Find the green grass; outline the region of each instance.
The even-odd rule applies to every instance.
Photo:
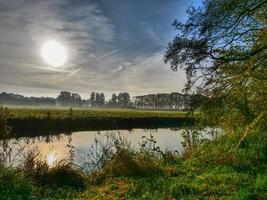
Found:
[[[19,119],[28,118],[47,118],[48,116],[51,118],[60,119],[69,118],[71,114],[73,118],[112,118],[121,117],[128,118],[149,117],[186,117],[186,112],[171,111],[161,110],[149,110],[127,109],[119,109],[85,108],[73,108],[71,112],[69,108],[43,108],[33,107],[35,108],[27,107],[9,107],[10,114],[9,118],[14,119],[21,118]]]
[[[2,167],[0,171],[0,198],[5,199],[171,199],[241,199],[245,200],[256,199],[260,200],[267,199],[267,133],[263,131],[251,131],[245,139],[238,145],[243,132],[238,132],[221,136],[212,142],[208,141],[203,143],[197,147],[188,151],[180,157],[176,156],[168,156],[158,159],[152,155],[148,155],[141,152],[136,152],[126,148],[120,148],[121,150],[112,157],[111,161],[106,164],[103,169],[98,172],[90,174],[84,174],[78,169],[61,168],[49,169],[45,174],[45,182],[41,179],[36,179],[33,175],[25,174],[24,170],[9,169]],[[62,177],[65,177],[65,181],[62,181]]]
[[[107,130],[122,129],[145,128],[153,128],[178,127],[193,125],[195,117],[188,116],[186,112],[173,111],[126,109],[76,108],[59,108],[15,107],[10,107],[8,110],[7,122],[12,128],[12,133],[14,137],[36,136],[66,132],[89,130]]]

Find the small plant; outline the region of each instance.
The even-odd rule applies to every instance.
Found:
[[[69,155],[66,159],[69,163],[73,163],[74,162],[75,152],[75,147],[71,144],[72,140],[72,138],[70,135],[67,146],[69,149]]]
[[[72,107],[69,108],[69,113],[68,113],[70,117],[73,117],[73,114],[74,112]]]
[[[10,137],[10,136],[12,129],[9,125],[8,127],[7,120],[9,116],[9,112],[7,108],[2,106],[0,106],[0,137],[5,139]]]
[[[203,137],[200,131],[196,130],[192,129],[194,130],[187,129],[182,132],[183,142],[182,140],[182,145],[185,151],[190,150],[195,147],[199,145],[201,142]]]
[[[85,161],[82,168],[89,169],[89,171],[99,171],[104,168],[110,160],[113,154],[112,147],[113,149],[114,140],[113,142],[111,136],[107,133],[105,136],[106,139],[104,140],[99,139],[97,136],[100,136],[100,132],[98,132],[94,140],[94,144],[92,144],[85,158],[84,159]]]
[[[105,142],[97,139],[95,141],[95,146],[92,147],[88,155],[88,159],[90,162],[85,163],[90,167],[92,174],[91,172],[92,183],[95,184],[103,182],[106,178],[111,177],[116,177],[120,176],[125,177],[139,177],[154,176],[163,172],[160,166],[156,161],[160,160],[154,156],[155,151],[158,153],[159,148],[157,148],[150,143],[155,143],[154,139],[152,138],[149,139],[148,143],[144,143],[142,150],[134,150],[129,142],[118,131],[118,134],[107,134]]]
[[[145,136],[142,136],[142,141],[140,145],[141,146],[140,153],[145,156],[149,158],[153,157],[158,158],[160,158],[161,155],[163,155],[163,153],[160,148],[157,144],[157,142],[152,134],[151,133],[149,137]]]
[[[51,112],[48,110],[46,114],[47,119],[50,119],[51,117]]]
[[[11,160],[12,149],[9,145],[9,141],[11,136],[12,127],[8,126],[7,121],[9,114],[9,113],[8,109],[2,106],[0,106],[0,139],[1,137],[0,144],[1,145],[0,148],[1,149],[0,156],[0,165],[4,165],[9,161]]]
[[[34,146],[34,147],[27,150],[25,154],[23,151],[22,156],[23,156],[22,160],[22,164],[21,169],[28,174],[31,174],[34,170],[36,167],[36,165],[39,160],[40,155],[40,151],[37,146]]]

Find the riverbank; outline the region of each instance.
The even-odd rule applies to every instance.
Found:
[[[118,144],[116,154],[115,152],[102,168],[94,173],[87,173],[70,165],[59,165],[50,169],[39,163],[36,167],[29,168],[25,166],[17,169],[1,167],[0,174],[0,197],[3,199],[182,199],[267,199],[267,136],[266,132],[256,131],[250,131],[244,139],[243,130],[237,133],[233,133],[221,136],[213,141],[204,141],[196,147],[188,149],[182,156],[176,156],[170,153],[164,152],[161,157],[156,156],[157,152],[145,148],[141,151],[136,152],[122,144]]]
[[[57,108],[9,108],[9,113],[7,122],[11,127],[15,137],[30,136],[38,136],[48,134],[54,134],[64,132],[90,130],[111,130],[122,129],[145,128],[160,128],[173,127],[192,126],[194,123],[194,117],[190,116],[185,112],[171,111],[149,110],[125,109],[77,109],[69,108],[71,109]]]

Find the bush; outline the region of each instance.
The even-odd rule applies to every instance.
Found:
[[[95,184],[101,183],[103,180],[109,177],[136,177],[153,176],[158,175],[163,173],[163,171],[159,164],[154,160],[150,159],[150,160],[146,159],[145,158],[128,150],[125,149],[120,151],[115,154],[114,155],[110,163],[103,168],[100,172],[92,173],[92,179]]]
[[[81,170],[77,170],[73,169],[70,165],[60,165],[50,169],[47,174],[45,181],[45,184],[50,185],[56,188],[63,187],[69,187],[80,191],[84,190],[86,186],[86,182],[85,177],[82,173]]]
[[[7,200],[14,200],[12,199],[21,200],[19,199],[24,200],[31,199],[34,194],[35,190],[34,189],[33,182],[26,176],[23,173],[10,170],[1,168],[3,169],[0,169],[0,199]]]
[[[258,174],[256,178],[255,184],[255,188],[258,194],[259,199],[267,199],[267,171],[266,169],[265,174]],[[267,165],[266,168],[267,170]]]

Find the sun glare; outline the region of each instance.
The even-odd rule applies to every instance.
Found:
[[[67,56],[66,49],[63,45],[58,42],[51,40],[52,41],[48,41],[43,44],[41,50],[42,57],[46,63],[47,62],[50,65],[54,67],[60,67],[64,65],[67,59]]]
[[[54,166],[57,160],[57,155],[54,151],[50,151],[47,155],[46,159],[47,161],[48,166],[50,167]]]

